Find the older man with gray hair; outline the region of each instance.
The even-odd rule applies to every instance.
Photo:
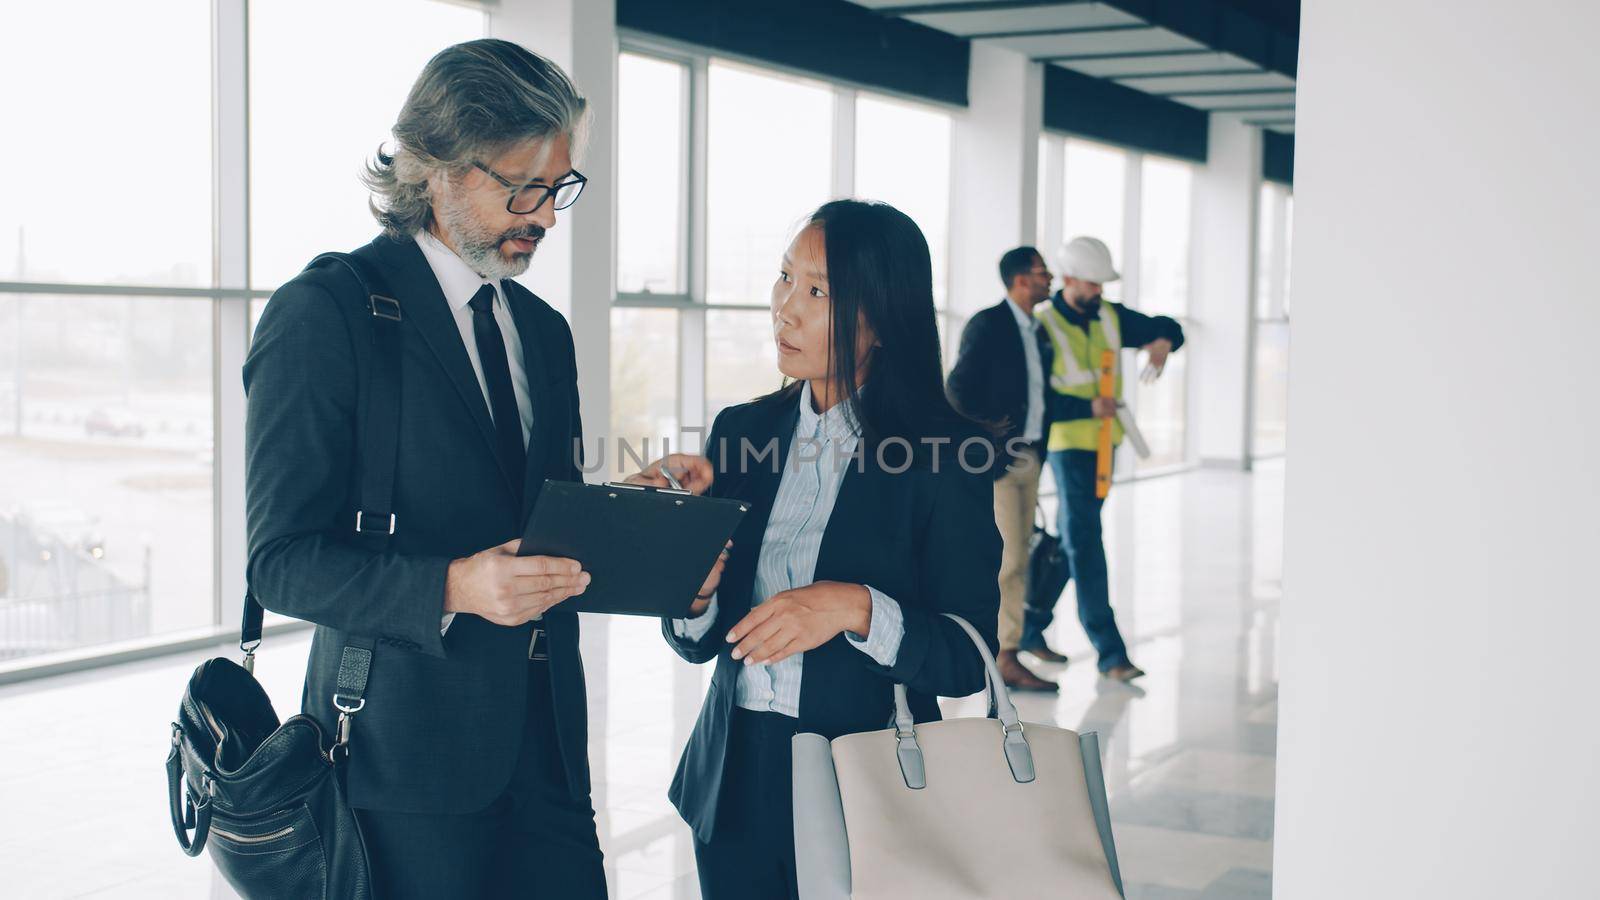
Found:
[[[573,167],[582,145],[587,105],[560,68],[505,40],[479,40],[447,48],[429,61],[403,104],[389,144],[367,168],[381,236],[343,259],[320,259],[274,293],[263,314],[244,371],[247,396],[248,579],[264,607],[316,624],[302,703],[330,738],[329,754],[346,762],[346,790],[366,842],[376,897],[604,897],[606,890],[590,795],[585,694],[576,613],[558,604],[583,591],[589,577],[574,560],[518,554],[518,537],[545,479],[580,480],[581,429],[572,333],[561,315],[514,280],[586,181]]]

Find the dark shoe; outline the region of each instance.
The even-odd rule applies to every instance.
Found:
[[[1019,648],[1021,652],[1029,653],[1042,662],[1054,664],[1065,664],[1069,661],[1067,656],[1052,649],[1045,642],[1041,641],[1037,644]]]
[[[1002,678],[1008,688],[1021,691],[1052,692],[1058,691],[1059,687],[1056,683],[1040,678],[1029,670],[1021,663],[1016,650],[1001,651],[997,661]]]
[[[1119,665],[1103,673],[1106,678],[1124,683],[1128,683],[1147,674],[1142,670],[1130,664]]]

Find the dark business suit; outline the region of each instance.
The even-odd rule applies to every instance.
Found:
[[[862,444],[863,467],[850,463],[822,537],[813,580],[868,584],[895,599],[903,613],[904,632],[893,668],[885,668],[839,636],[804,654],[798,718],[734,709],[740,662],[734,661],[724,635],[750,610],[757,560],[798,418],[799,390],[726,409],[715,421],[706,446],[716,474],[710,495],[743,499],[752,505],[733,537],[734,547],[718,588],[718,620],[701,641],[678,638],[669,619],[662,630],[677,653],[691,663],[717,662],[712,684],[668,794],[701,844],[725,838],[745,839],[753,791],[768,795],[765,839],[753,843],[751,862],[708,873],[702,860],[702,888],[706,896],[768,897],[775,873],[755,869],[757,859],[786,854],[792,883],[792,837],[787,834],[789,781],[786,732],[814,732],[830,737],[885,728],[892,717],[894,682],[907,684],[912,712],[919,722],[939,719],[937,696],[963,696],[984,688],[983,661],[962,629],[939,614],[950,611],[967,619],[994,649],[1000,541],[992,523],[992,481],[983,473],[965,471],[950,451],[934,473],[926,463],[897,474],[879,467],[876,449]],[[750,735],[742,721],[763,716],[765,736]],[[884,454],[889,470],[900,468],[899,452],[891,445]],[[745,874],[753,880],[743,895],[727,889]],[[732,811],[733,827],[719,831],[718,820]],[[764,761],[750,758],[751,751],[766,753]]]
[[[347,633],[377,638],[364,707],[354,718],[347,783],[350,804],[361,811],[380,889],[386,894],[425,893],[431,884],[450,882],[454,896],[496,891],[480,870],[501,864],[468,823],[472,815],[541,803],[553,810],[543,819],[562,832],[518,855],[544,860],[562,850],[547,872],[553,896],[594,895],[588,880],[600,868],[589,798],[585,693],[575,613],[557,608],[545,614],[549,662],[529,662],[531,624],[504,628],[472,615],[457,615],[445,636],[439,631],[449,562],[517,537],[545,479],[580,480],[574,445],[582,439],[571,329],[559,313],[513,281],[503,283],[524,352],[533,417],[521,495],[494,449],[495,429],[457,326],[433,272],[414,240],[380,237],[355,253],[383,276],[402,308],[401,409],[393,500],[396,527],[386,552],[376,553],[354,541],[355,491],[359,483],[358,394],[369,381],[370,334],[334,304],[367,305],[355,279],[337,265],[303,272],[276,291],[261,318],[243,373],[248,397],[246,444],[250,584],[265,608],[316,623],[303,704],[331,736],[336,714],[330,702]]]
[[[1049,376],[1054,359],[1053,347],[1040,326],[1035,328],[1033,336],[1041,368],[1038,395],[1030,398],[1028,362],[1025,340],[1010,300],[1004,300],[971,316],[963,331],[958,358],[947,380],[947,391],[955,407],[974,419],[1001,424],[1000,446],[1002,454],[993,471],[995,478],[993,517],[1002,538],[1003,550],[999,576],[1001,602],[997,635],[1002,653],[1024,648],[1028,562],[1045,447],[1051,422]],[[1037,440],[1023,443],[1030,400],[1038,404],[1042,414]]]
[[[976,420],[1004,426],[998,441],[997,463],[993,472],[995,478],[1003,477],[1008,466],[1016,462],[1016,456],[1006,451],[1012,442],[1022,436],[1028,409],[1028,373],[1022,335],[1008,301],[1003,299],[999,304],[984,309],[970,317],[963,330],[957,360],[947,380],[948,395],[962,413]],[[1053,362],[1053,348],[1042,333],[1037,337],[1044,380],[1040,399],[1047,402],[1049,394],[1048,376]],[[1048,402],[1045,407],[1042,435],[1048,433],[1050,419]],[[1043,457],[1042,439],[1035,450]]]

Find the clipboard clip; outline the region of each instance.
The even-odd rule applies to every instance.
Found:
[[[684,496],[691,496],[692,492],[685,490],[678,490],[670,488],[659,488],[654,486],[620,482],[609,481],[604,483],[604,487],[643,492],[653,492]]]

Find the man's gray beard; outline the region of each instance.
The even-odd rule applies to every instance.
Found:
[[[501,233],[484,227],[472,215],[466,205],[452,197],[445,200],[436,211],[440,228],[454,245],[460,255],[474,271],[486,279],[499,280],[517,277],[527,270],[531,262],[531,254],[508,259],[500,252]]]

